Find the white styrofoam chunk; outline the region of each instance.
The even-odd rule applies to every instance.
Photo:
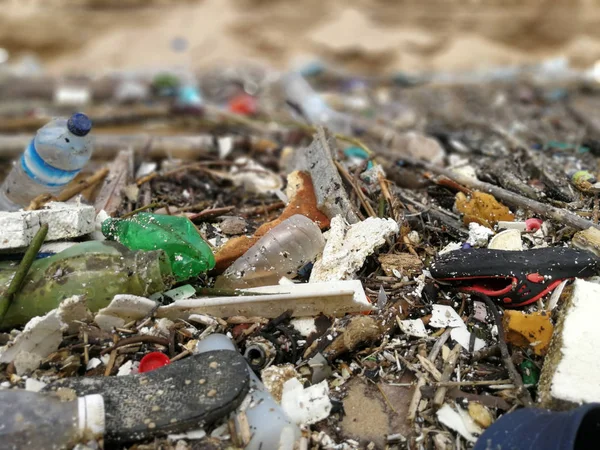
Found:
[[[326,380],[306,388],[304,388],[301,382],[296,378],[291,378],[284,383],[283,388],[281,402],[282,409],[292,421],[299,425],[303,424],[308,425],[316,423],[328,417],[332,409],[332,405],[329,396],[329,388]]]
[[[558,364],[552,378],[551,391],[552,398],[577,403],[600,402],[600,360],[597,353],[597,346],[600,339],[600,285],[576,278],[573,287],[571,306],[562,312],[566,315],[564,319],[561,336],[562,344],[560,351],[563,357]]]
[[[321,257],[315,263],[310,276],[310,283],[352,279],[357,271],[363,266],[365,259],[386,242],[385,239],[399,231],[398,223],[392,219],[375,218],[370,217],[365,220],[349,226],[341,216],[335,216],[331,221],[329,236]]]
[[[32,211],[20,211],[12,212],[0,211],[0,227],[2,231],[0,239],[0,249],[11,249],[27,247],[43,223],[49,225],[46,241],[69,239],[85,235],[93,231],[95,222],[95,209],[91,206],[78,203],[68,203],[50,202],[43,209]]]
[[[487,245],[489,237],[495,233],[492,230],[475,222],[471,222],[469,225],[469,234],[467,242],[474,247],[484,247]]]

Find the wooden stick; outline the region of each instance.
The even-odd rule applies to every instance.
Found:
[[[1,323],[13,300],[20,290],[23,284],[33,262],[46,237],[48,230],[48,224],[43,224],[37,232],[27,250],[26,251],[8,288],[0,297],[0,323]]]
[[[562,209],[527,198],[515,193],[489,183],[483,182],[424,161],[414,159],[403,155],[402,159],[412,164],[448,178],[469,188],[492,194],[497,199],[512,205],[530,210],[537,214],[564,224],[576,229],[587,229],[591,227],[600,229],[600,227],[592,222],[581,217],[565,209]],[[379,153],[391,158],[398,159],[398,154],[384,150]]]
[[[447,360],[445,365],[440,382],[445,382],[449,381],[452,374],[458,362],[459,356],[462,348],[460,344],[456,344],[452,350]],[[444,402],[446,394],[447,388],[441,385],[436,392],[434,396],[433,402],[436,407],[440,407]]]

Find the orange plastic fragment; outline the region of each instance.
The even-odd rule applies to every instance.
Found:
[[[504,311],[503,325],[506,335],[507,341],[516,346],[526,348],[531,348],[535,354],[541,356],[546,355],[554,329],[549,313],[542,311],[527,314],[520,311],[508,309]]]
[[[514,221],[514,216],[506,206],[498,202],[492,195],[479,191],[473,191],[470,197],[461,192],[457,192],[455,203],[457,210],[464,214],[463,222],[467,225],[472,222],[491,228],[499,221]]]
[[[280,216],[276,219],[261,225],[256,231],[252,237],[242,236],[230,239],[227,243],[220,248],[215,255],[216,264],[215,269],[215,273],[221,273],[242,255],[264,235],[277,225],[286,219],[296,214],[304,215],[314,221],[322,229],[329,227],[330,222],[328,217],[323,214],[317,207],[317,201],[311,177],[307,172],[297,171],[288,174],[288,184],[287,191],[290,201]]]

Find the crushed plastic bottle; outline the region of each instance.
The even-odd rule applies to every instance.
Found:
[[[119,243],[102,241],[91,241],[77,244],[51,257],[34,261],[20,291],[14,298],[3,320],[0,324],[0,328],[5,329],[25,324],[33,317],[43,315],[57,307],[61,301],[75,295],[85,295],[88,308],[94,312],[107,306],[115,295],[125,293],[142,296],[146,296],[169,289],[173,285],[174,280],[168,259],[163,251],[131,251]],[[1,262],[0,267],[0,295],[8,288],[17,267],[14,262]]]
[[[280,223],[266,234],[243,255],[239,258],[216,280],[215,288],[246,288],[277,284],[281,277],[294,277],[299,269],[312,260],[323,250],[325,242],[320,229],[312,220],[302,215],[295,215]]]
[[[170,260],[172,269],[177,281],[182,281],[198,275],[211,269],[215,266],[215,258],[208,244],[203,240],[194,224],[186,217],[155,214],[141,212],[130,218],[124,219],[106,219],[102,224],[102,232],[107,238],[118,241],[132,250],[152,250],[161,249],[167,254]]]
[[[59,118],[54,119],[39,130],[25,150],[21,157],[15,164],[0,188],[0,210],[12,211],[28,205],[31,200],[41,194],[48,193],[55,195],[61,192],[68,183],[75,177],[88,161],[91,156],[93,149],[92,141],[88,135],[92,126],[90,119],[84,113],[75,113],[69,119]]]
[[[18,390],[0,390],[0,410],[2,410],[2,426],[0,426],[0,447],[6,449],[25,449],[52,450],[62,448],[71,448],[78,443],[84,443],[101,437],[105,430],[105,417],[104,402],[101,395],[91,395],[80,397],[70,401],[65,401],[55,395],[51,395]]]
[[[299,73],[295,72],[290,72],[282,77],[283,88],[286,97],[289,102],[297,106],[308,121],[313,124],[317,124],[326,126],[338,133],[351,133],[351,120],[349,116],[331,109],[319,95]]]
[[[252,436],[244,450],[256,450],[267,449],[290,450],[294,449],[296,441],[300,438],[301,434],[299,427],[291,420],[267,390],[264,385],[251,369],[250,372],[250,391],[246,400],[242,404],[238,410],[245,413],[249,426],[252,431]],[[227,350],[236,351],[234,344],[228,337],[222,334],[212,334],[197,343],[196,352],[201,353],[218,350]]]

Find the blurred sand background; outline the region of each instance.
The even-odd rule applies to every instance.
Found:
[[[403,71],[459,70],[528,63],[565,55],[574,66],[588,67],[600,59],[600,0],[510,0],[506,1],[426,0],[397,1],[389,0],[153,0],[0,0],[0,47],[4,47],[14,60],[25,52],[35,53],[50,73],[103,71],[146,67],[155,68],[189,63],[197,67],[253,61],[284,69],[317,58],[342,68],[363,73],[385,73]],[[187,44],[187,51],[173,51],[173,40],[181,37]]]

